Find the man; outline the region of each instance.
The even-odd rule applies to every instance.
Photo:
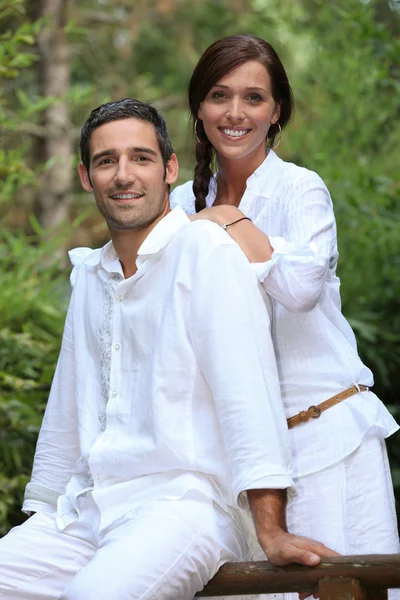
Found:
[[[244,254],[218,226],[207,222],[191,223],[180,208],[170,212],[168,188],[177,179],[178,167],[162,118],[152,107],[129,98],[94,109],[82,130],[80,176],[83,189],[94,193],[95,201],[108,226],[112,240],[101,250],[79,249],[70,253],[74,267],[71,278],[74,288],[66,320],[61,351],[36,450],[32,478],[27,487],[23,510],[33,515],[25,524],[9,533],[0,543],[0,597],[7,599],[91,599],[192,599],[225,561],[246,559],[247,547],[238,522],[238,505],[249,503],[261,545],[271,561],[280,564],[295,561],[312,565],[330,551],[319,543],[289,535],[285,529],[284,510],[285,490],[293,486],[288,470],[289,448],[272,347],[264,341],[270,336],[268,314]]]

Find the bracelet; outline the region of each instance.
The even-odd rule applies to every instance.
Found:
[[[247,220],[251,221],[251,219],[250,218],[245,216],[246,217],[242,217],[235,221],[231,223],[227,224],[223,224],[221,225],[222,229],[226,230],[229,226],[230,227],[243,220]]]

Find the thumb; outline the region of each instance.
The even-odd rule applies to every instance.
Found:
[[[306,566],[310,566],[310,567],[318,565],[320,562],[320,556],[316,553],[305,550],[297,549],[297,555],[294,560],[298,563]]]

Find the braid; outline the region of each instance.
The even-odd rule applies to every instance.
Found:
[[[193,190],[195,197],[195,208],[197,213],[206,207],[206,200],[209,190],[209,184],[213,174],[211,168],[211,164],[213,156],[213,146],[207,139],[207,143],[196,143],[195,153],[197,162],[194,173]]]

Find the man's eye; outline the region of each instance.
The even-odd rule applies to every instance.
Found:
[[[112,160],[111,158],[103,158],[105,159],[101,159],[98,164],[101,166],[102,165],[109,164],[113,161]]]
[[[141,156],[137,157],[137,162],[150,162],[150,159],[146,156]]]

